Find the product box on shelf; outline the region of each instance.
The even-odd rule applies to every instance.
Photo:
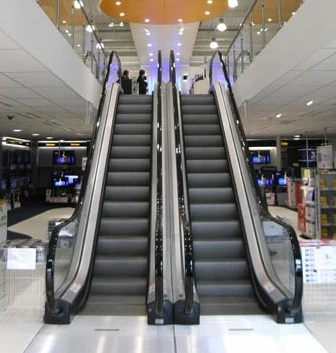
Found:
[[[316,223],[314,222],[306,221],[305,224],[306,229],[305,231],[306,235],[310,238],[315,238],[316,236]]]
[[[316,207],[315,203],[308,203],[310,204],[306,204],[305,215],[306,220],[311,221],[315,221],[316,219]]]

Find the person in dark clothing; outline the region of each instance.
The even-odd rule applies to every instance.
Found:
[[[123,90],[124,94],[132,94],[132,81],[129,77],[129,71],[124,69],[123,74],[120,79],[120,83]]]
[[[141,69],[139,72],[139,77],[137,78],[137,82],[139,85],[139,94],[145,94],[147,93],[147,89],[148,83],[146,82],[145,71],[146,70]]]

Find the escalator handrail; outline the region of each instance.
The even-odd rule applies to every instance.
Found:
[[[291,248],[293,253],[293,263],[295,270],[295,288],[294,297],[291,303],[291,307],[286,309],[293,314],[300,312],[303,293],[302,261],[300,247],[295,231],[293,227],[277,218],[276,218],[269,213],[267,204],[258,186],[255,171],[249,157],[249,151],[248,144],[238,109],[233,93],[232,87],[229,79],[226,67],[223,57],[220,51],[216,51],[211,58],[209,67],[210,89],[211,91],[213,87],[213,65],[215,57],[218,55],[228,89],[229,95],[233,110],[234,116],[236,120],[236,127],[239,132],[242,144],[242,149],[251,174],[253,179],[252,184],[257,197],[261,215],[285,228],[288,233],[291,244]]]
[[[186,168],[182,165],[184,158],[182,158],[185,152],[182,146],[182,144],[179,126],[180,126],[179,117],[177,98],[176,77],[174,53],[175,52],[171,51],[169,64],[170,80],[173,85],[174,122],[175,130],[175,142],[177,150],[176,153],[178,196],[180,222],[182,223],[184,242],[184,262],[185,266],[184,270],[185,278],[185,313],[190,315],[193,311],[194,293],[193,287],[194,281],[194,267],[193,244],[192,229],[190,221],[190,210],[188,202],[187,190],[182,173]]]
[[[83,177],[78,202],[71,217],[53,230],[49,241],[47,257],[46,258],[46,276],[45,280],[46,290],[46,304],[51,314],[57,314],[60,310],[57,306],[55,298],[54,284],[55,264],[55,258],[58,240],[60,232],[63,227],[77,219],[80,215],[83,207],[85,193],[89,178],[89,174],[92,163],[93,155],[95,149],[96,139],[100,125],[101,115],[104,106],[106,93],[106,89],[109,83],[109,79],[112,61],[117,60],[117,76],[120,80],[121,72],[121,64],[117,52],[113,51],[112,52],[109,57],[107,73],[104,80],[102,92],[97,114],[96,120],[93,131],[87,159],[86,166]]]
[[[162,103],[161,94],[162,72],[162,61],[161,50],[158,53],[158,93],[157,116],[157,149],[156,153],[157,165],[157,172],[156,179],[157,177],[156,208],[155,237],[155,312],[156,316],[161,317],[163,316],[164,305],[163,300],[163,291],[164,293],[163,284],[164,279],[163,276],[163,238],[162,215],[162,192],[163,188],[162,183],[163,182],[162,177]]]

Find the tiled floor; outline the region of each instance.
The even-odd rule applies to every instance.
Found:
[[[296,352],[319,353],[325,352],[336,353],[336,338],[334,333],[336,321],[336,285],[305,285],[304,302],[305,324],[281,325],[275,323],[273,319],[266,315],[258,316],[202,316],[200,325],[194,326],[148,326],[145,317],[100,317],[76,316],[71,324],[63,326],[49,325],[44,325],[42,321],[42,307],[34,309],[10,308],[0,315],[0,352],[9,353],[102,353],[106,352],[113,353],[127,352],[132,353],[152,353],[157,352],[168,353],[243,353],[247,352],[270,353],[291,353]],[[56,209],[35,217],[34,222],[30,222],[29,227],[23,223],[11,227],[12,231],[19,232],[29,228],[30,235],[38,234],[38,238],[43,240],[47,238],[47,220],[69,215],[74,209]],[[295,227],[296,223],[296,212],[284,208],[270,207],[271,212],[285,219]],[[38,289],[34,288],[32,293],[27,289],[27,301]],[[30,298],[36,305],[36,298]]]

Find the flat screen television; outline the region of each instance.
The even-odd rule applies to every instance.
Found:
[[[53,151],[53,164],[58,165],[74,165],[75,163],[75,151],[73,150],[55,150],[57,151]]]
[[[250,151],[250,157],[252,164],[270,164],[271,162],[270,152],[268,151]]]

